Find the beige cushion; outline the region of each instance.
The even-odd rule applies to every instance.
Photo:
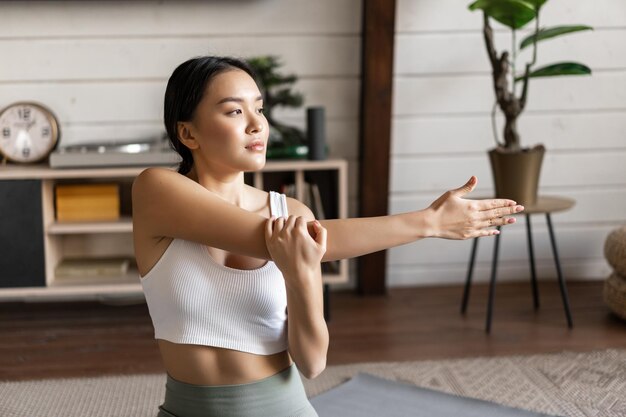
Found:
[[[608,262],[615,271],[621,276],[626,277],[626,225],[612,231],[607,237],[605,242],[604,251],[605,256]]]
[[[614,272],[609,277],[605,282],[603,294],[605,303],[610,309],[614,313],[621,318],[626,320],[626,278],[623,277]]]

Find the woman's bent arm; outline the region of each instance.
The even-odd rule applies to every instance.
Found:
[[[269,250],[276,264],[284,275],[287,297],[287,325],[289,352],[299,369],[307,379],[314,378],[324,370],[329,341],[329,335],[323,315],[323,301],[321,267],[320,262],[326,249],[327,237],[326,231],[317,221],[312,224],[312,233],[307,228],[305,217],[292,215],[287,218],[271,219],[267,221],[265,239]]]
[[[285,278],[298,284],[287,286],[287,294],[288,316],[287,321],[288,331],[289,353],[301,372],[306,378],[311,379],[319,375],[326,368],[326,359],[329,343],[329,334],[323,314],[323,286],[320,272],[293,279]]]
[[[171,170],[159,168],[149,168],[142,172],[135,180],[132,191],[133,203],[133,233],[142,233],[146,236],[156,239],[164,237],[178,238],[201,243],[231,252],[262,259],[271,259],[264,240],[264,228],[266,219],[260,215],[249,212],[225,201],[199,184]]]

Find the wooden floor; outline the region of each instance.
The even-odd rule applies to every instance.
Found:
[[[331,340],[327,365],[371,361],[395,361],[556,352],[564,350],[584,351],[609,348],[626,348],[626,323],[612,316],[602,302],[602,282],[569,282],[569,289],[574,325],[573,331],[567,328],[558,286],[552,283],[540,283],[541,306],[538,311],[533,311],[530,286],[526,283],[497,284],[492,334],[484,333],[487,287],[479,284],[473,287],[467,316],[461,316],[458,311],[463,287],[457,286],[392,289],[386,296],[361,296],[347,292],[331,292],[331,317],[328,324]],[[112,306],[89,302],[65,303],[0,303],[0,380],[18,380],[53,377],[92,376],[108,374],[158,372],[163,370],[146,305]]]

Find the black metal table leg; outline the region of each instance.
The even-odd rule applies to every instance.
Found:
[[[330,319],[330,304],[329,300],[330,296],[329,288],[329,284],[324,284],[323,287],[323,293],[324,313],[324,317],[327,323]]]
[[[486,332],[490,334],[491,327],[493,308],[493,304],[495,292],[495,285],[497,270],[499,243],[501,235],[501,226],[497,226],[497,230],[500,231],[500,234],[496,235],[495,239],[494,248],[494,253],[492,263],[492,270],[489,290],[488,307],[487,311]]]
[[[539,298],[537,281],[535,264],[533,246],[532,240],[531,223],[530,214],[525,214],[526,219],[527,237],[529,257],[531,269],[531,279],[533,296],[534,308],[536,311],[539,307]]]
[[[573,327],[573,323],[572,321],[568,295],[566,285],[562,273],[556,245],[556,241],[554,235],[551,219],[550,213],[546,213],[547,223],[555,261],[561,294],[566,315],[568,325],[569,329]]]
[[[470,290],[474,265],[476,254],[479,238],[474,238],[473,240],[470,260],[463,296],[461,308],[461,313],[464,314],[466,313]]]

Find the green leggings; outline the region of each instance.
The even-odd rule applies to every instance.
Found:
[[[196,385],[184,383],[167,376],[165,399],[159,410],[157,417],[262,417],[318,417],[317,413],[308,400],[296,364],[291,366],[276,374],[258,381],[244,384],[214,386]]]

